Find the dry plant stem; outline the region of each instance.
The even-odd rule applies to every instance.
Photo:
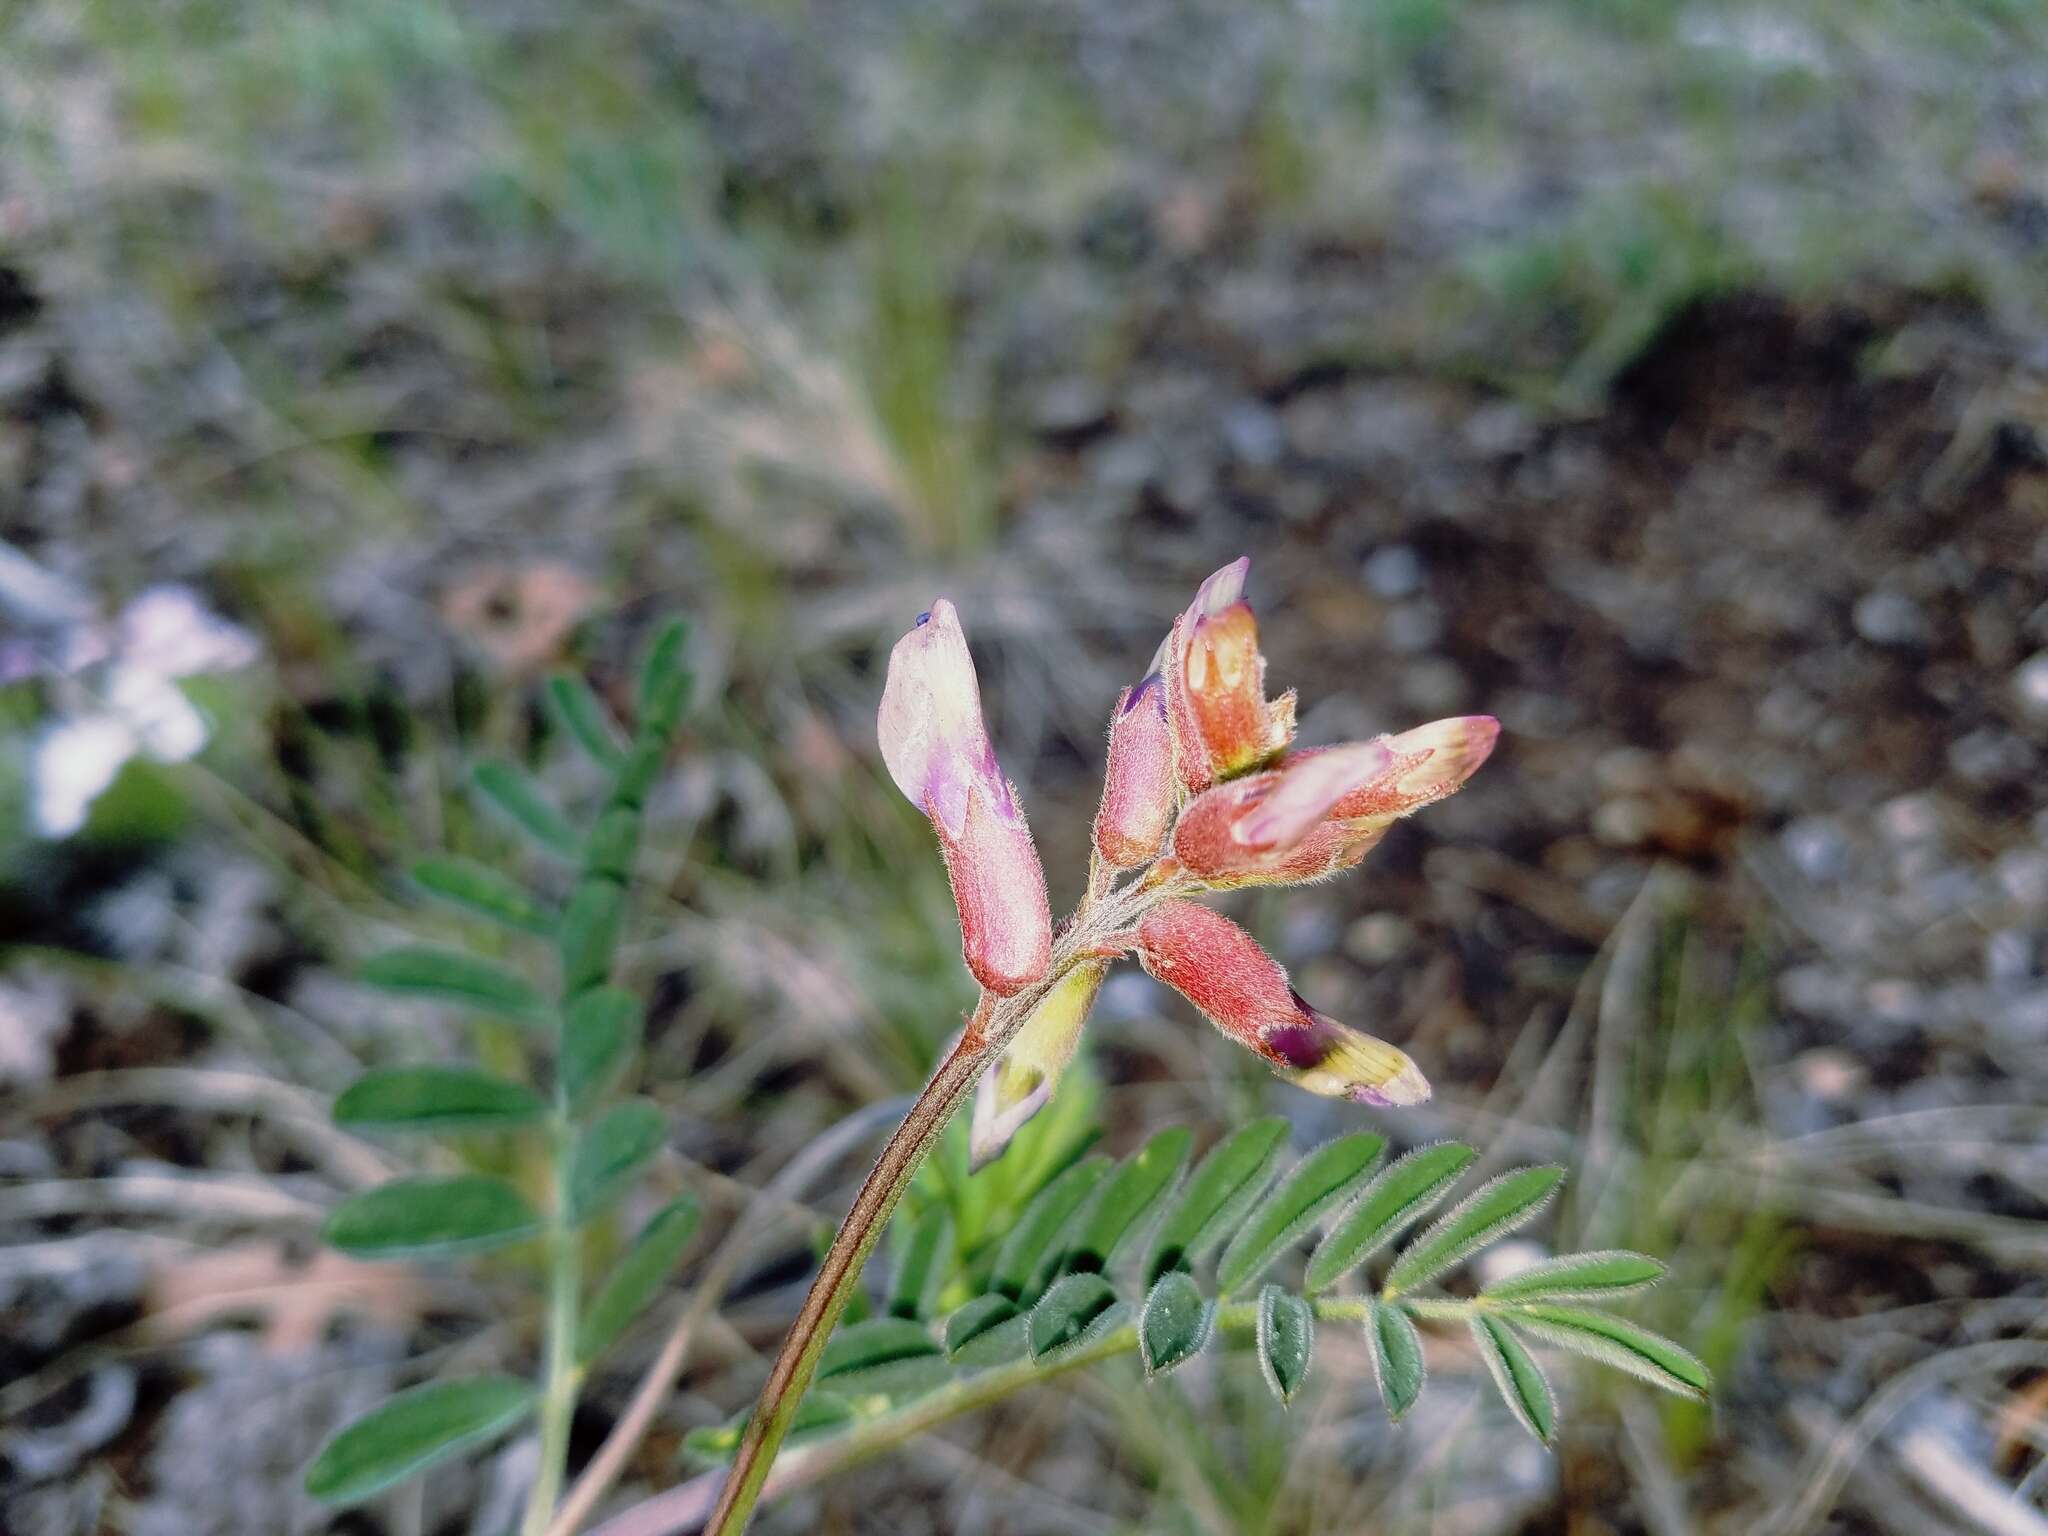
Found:
[[[775,1361],[739,1447],[707,1529],[711,1536],[734,1536],[743,1530],[836,1322],[901,1195],[955,1111],[965,1101],[979,1077],[1068,970],[1112,934],[1128,928],[1145,905],[1164,898],[1175,885],[1170,879],[1151,884],[1143,880],[1112,894],[1092,889],[1057,941],[1045,978],[1011,997],[999,999],[985,992],[958,1045],[944,1060],[878,1158],[839,1231]]]

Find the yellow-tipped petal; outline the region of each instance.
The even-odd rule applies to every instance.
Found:
[[[1001,1155],[1015,1135],[1051,1098],[1060,1077],[1071,1060],[1109,964],[1107,959],[1090,959],[1075,966],[1052,987],[978,1084],[970,1132],[970,1166],[975,1172]]]

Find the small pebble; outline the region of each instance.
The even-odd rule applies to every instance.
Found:
[[[1413,947],[1417,934],[1413,924],[1399,914],[1388,912],[1375,912],[1359,918],[1346,931],[1344,945],[1346,953],[1359,962],[1369,965],[1385,964],[1399,958]]]
[[[1805,1051],[1792,1062],[1792,1073],[1802,1092],[1811,1098],[1827,1103],[1841,1103],[1856,1096],[1868,1082],[1869,1073],[1864,1063],[1850,1052],[1836,1048],[1822,1047]]]
[[[1854,606],[1851,620],[1858,635],[1874,644],[1900,648],[1925,646],[1932,639],[1932,629],[1918,604],[1903,593],[1883,589],[1863,595]]]
[[[1404,545],[1387,545],[1376,550],[1364,563],[1362,573],[1364,585],[1376,596],[1390,601],[1408,597],[1420,590],[1424,577],[1424,568],[1420,556],[1411,547]]]
[[[2037,653],[2019,666],[2011,675],[2011,692],[2020,712],[2028,719],[2037,723],[2048,723],[2048,650]]]

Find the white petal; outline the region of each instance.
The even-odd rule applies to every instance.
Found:
[[[175,682],[148,668],[116,664],[108,674],[107,694],[110,707],[128,723],[142,748],[159,761],[176,762],[192,758],[205,744],[209,734],[207,722]]]
[[[140,744],[128,721],[112,714],[97,714],[62,722],[46,730],[36,742],[31,761],[32,814],[38,834],[48,838],[64,838],[82,829],[94,800],[109,787]]]

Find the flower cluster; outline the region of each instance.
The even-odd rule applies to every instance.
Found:
[[[1188,897],[1250,885],[1299,884],[1354,867],[1398,819],[1457,790],[1491,753],[1499,728],[1490,716],[1455,717],[1365,742],[1297,749],[1293,692],[1269,700],[1255,617],[1243,596],[1248,558],[1212,574],[1170,629],[1145,677],[1119,697],[1110,725],[1105,789],[1093,829],[1094,865],[1082,904],[1055,940],[1040,862],[1013,785],[1002,775],[985,728],[974,667],[954,607],[942,598],[893,649],[880,714],[880,743],[892,778],[935,825],[960,914],[965,961],[990,999],[1014,1003],[1009,1027],[991,1033],[997,1056],[979,1084],[971,1145],[977,1166],[993,1158],[1052,1094],[1111,962],[1128,954],[1288,1080],[1315,1093],[1378,1106],[1414,1105],[1430,1097],[1426,1078],[1401,1050],[1319,1013],[1291,988],[1287,973],[1242,927]]]

